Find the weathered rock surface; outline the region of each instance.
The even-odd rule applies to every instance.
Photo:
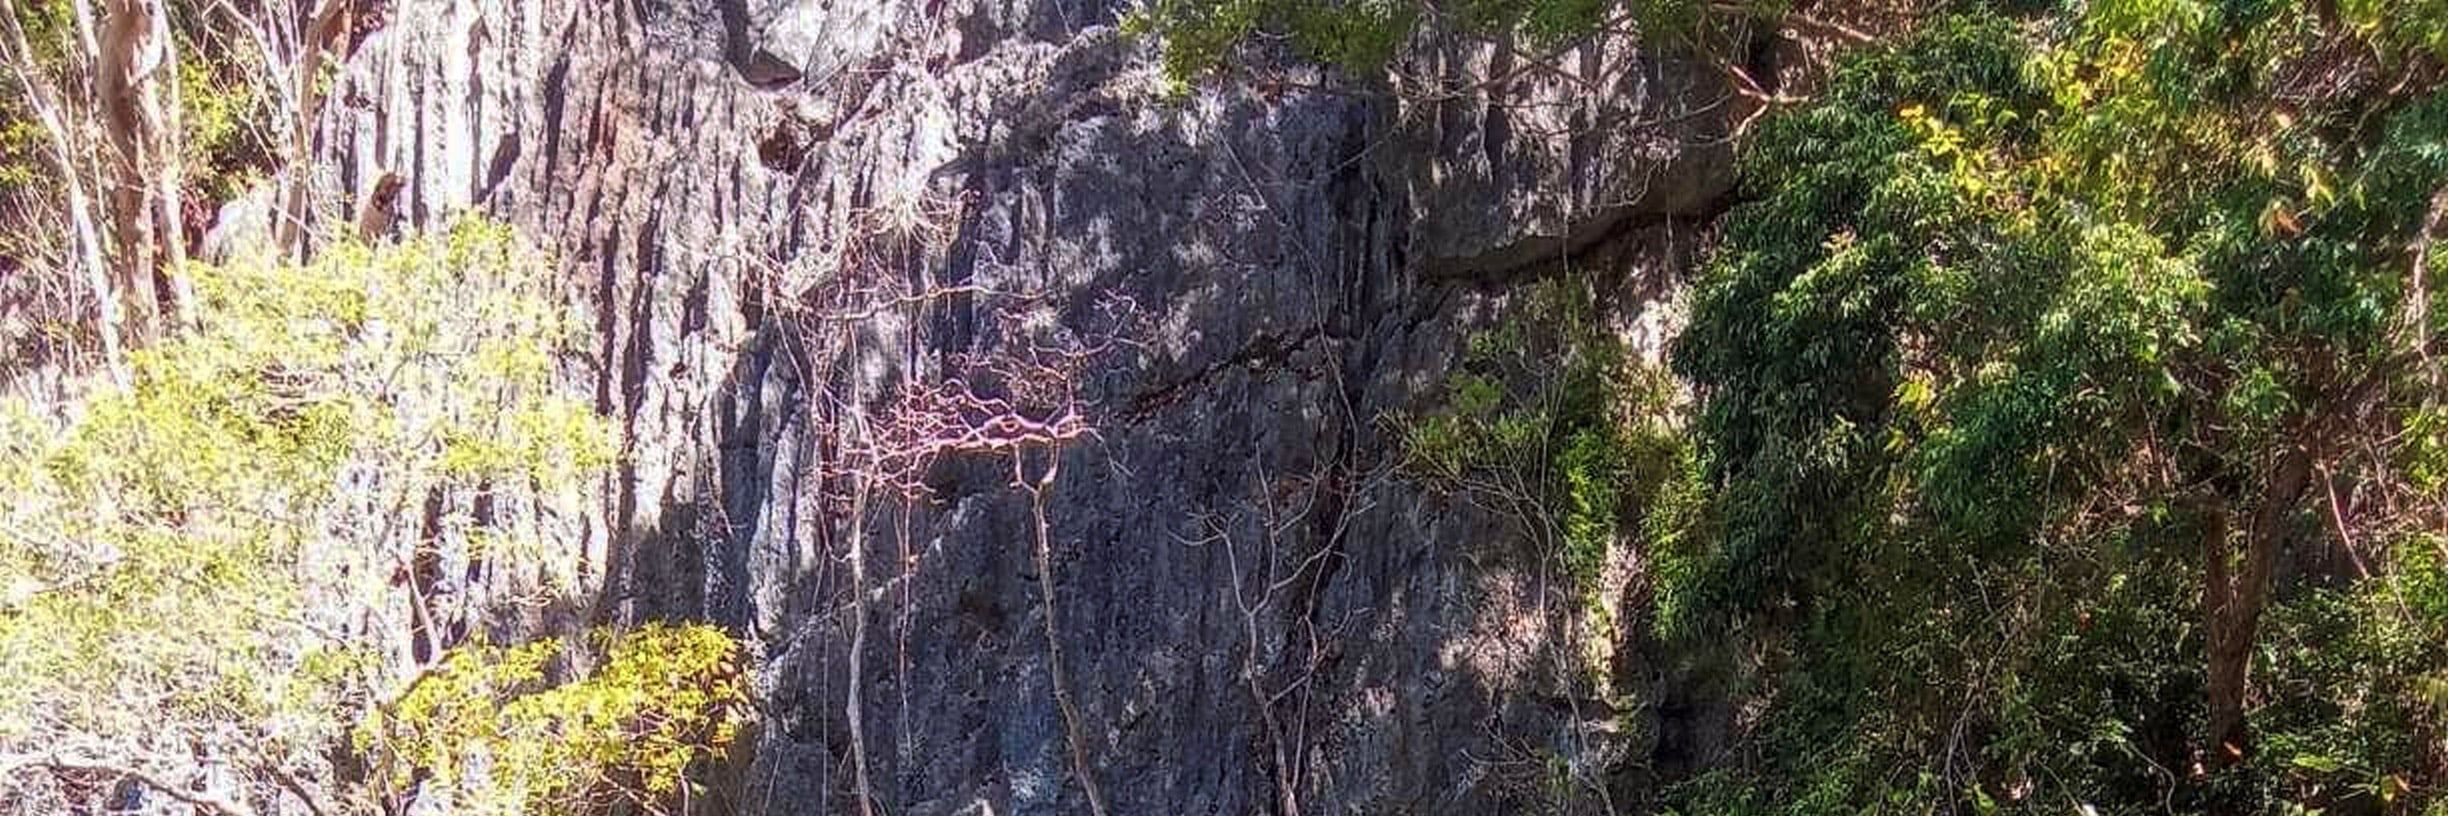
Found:
[[[1514,283],[1567,269],[1595,278],[1618,326],[1652,355],[1672,330],[1672,286],[1731,182],[1723,84],[1713,72],[1608,38],[1532,68],[1483,47],[1424,43],[1390,91],[1287,66],[1285,82],[1233,82],[1170,100],[1143,47],[1116,34],[1116,4],[1086,0],[619,0],[399,0],[350,62],[323,129],[327,201],[352,203],[386,173],[400,176],[402,221],[429,225],[466,206],[494,212],[558,251],[598,332],[595,357],[572,363],[626,434],[625,465],[605,486],[604,616],[710,618],[750,639],[763,714],[752,761],[722,786],[722,805],[747,813],[855,813],[848,715],[853,663],[870,786],[883,814],[1085,814],[1050,674],[1030,510],[1005,458],[962,456],[927,473],[928,496],[878,498],[855,532],[840,501],[847,421],[891,418],[877,393],[1029,342],[997,316],[1024,307],[1047,336],[1088,336],[1114,303],[1136,304],[1131,342],[1095,359],[1078,388],[1098,435],[1066,446],[1047,500],[1064,678],[1080,709],[1091,774],[1115,813],[1503,813],[1551,802],[1635,804],[1658,750],[1691,750],[1692,714],[1657,715],[1655,680],[1628,642],[1590,650],[1546,560],[1505,518],[1404,476],[1387,417],[1432,408],[1469,332],[1507,317]],[[831,308],[882,282],[957,292],[876,312],[813,343]],[[1637,583],[1628,552],[1609,574],[1618,593]],[[853,587],[848,555],[857,547],[868,575]]]

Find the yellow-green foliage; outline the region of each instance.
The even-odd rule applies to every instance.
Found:
[[[617,811],[625,805],[656,813],[683,794],[693,767],[722,755],[735,737],[748,705],[735,640],[710,626],[651,624],[627,633],[596,632],[590,640],[602,650],[602,664],[581,679],[557,684],[547,681],[561,648],[557,640],[502,647],[479,644],[457,649],[394,704],[374,713],[355,730],[356,745],[381,763],[387,786],[403,790],[419,771],[425,774],[427,797],[444,790],[451,812],[478,814],[584,814]]]
[[[408,639],[406,588],[388,578],[432,543],[415,519],[425,498],[488,491],[499,500],[571,517],[584,508],[576,488],[612,455],[608,426],[556,379],[552,361],[585,340],[550,288],[550,265],[522,249],[505,228],[474,222],[390,248],[338,247],[306,267],[260,261],[193,271],[199,302],[196,328],[132,355],[133,383],[125,390],[103,384],[60,405],[0,404],[0,678],[0,752],[65,744],[116,755],[192,756],[191,745],[242,744],[277,764],[311,767],[352,719],[345,707],[397,686]],[[526,561],[506,550],[487,554],[503,575],[563,575],[569,570],[531,554],[577,551],[559,532],[534,521],[483,532],[460,510],[439,519],[450,530],[529,542]]]

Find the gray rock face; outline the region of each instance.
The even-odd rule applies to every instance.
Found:
[[[493,212],[558,252],[597,331],[597,354],[569,364],[626,434],[624,465],[606,481],[598,564],[605,618],[704,618],[735,629],[752,645],[761,718],[753,756],[719,785],[721,809],[751,813],[856,813],[851,698],[878,813],[1085,814],[1049,660],[1058,646],[1091,777],[1114,813],[1452,813],[1635,808],[1659,750],[1685,750],[1696,715],[1659,715],[1657,679],[1629,638],[1592,631],[1510,520],[1406,475],[1389,416],[1432,410],[1470,332],[1517,316],[1516,283],[1568,270],[1595,280],[1613,322],[1653,357],[1674,328],[1673,288],[1731,181],[1718,74],[1608,38],[1531,68],[1486,47],[1424,42],[1389,90],[1367,91],[1307,68],[1167,99],[1146,49],[1115,34],[1116,4],[1078,0],[635,0],[401,0],[351,61],[324,126],[326,201],[349,201],[386,172],[404,180],[399,217],[428,226],[465,207]],[[860,440],[905,423],[895,385],[944,381],[1064,339],[1100,337],[1122,313],[1125,339],[1072,366],[1074,406],[1097,433],[1064,444],[1045,497],[1056,602],[1040,593],[1031,500],[1002,454],[946,455],[918,475],[926,490],[854,501]],[[1608,576],[1611,596],[1635,593],[1639,558],[1624,551]],[[979,387],[1026,395],[1027,378]]]

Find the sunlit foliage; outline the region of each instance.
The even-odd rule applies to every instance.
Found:
[[[238,768],[251,778],[301,777],[339,797],[327,755],[361,705],[389,694],[416,668],[415,641],[444,638],[438,615],[475,621],[489,604],[545,603],[576,590],[583,479],[611,461],[610,429],[560,376],[555,363],[583,342],[583,326],[567,318],[544,262],[498,226],[469,220],[440,235],[388,247],[337,246],[306,267],[254,259],[221,269],[193,268],[201,307],[196,329],[135,354],[132,387],[96,386],[63,405],[13,403],[0,410],[0,678],[0,753],[41,749],[171,776],[204,759]],[[446,554],[484,564],[494,578],[435,597],[417,565]],[[501,517],[481,523],[459,498],[483,495]]]
[[[748,710],[737,642],[714,627],[652,624],[632,632],[593,634],[601,663],[576,680],[549,683],[561,643],[550,639],[513,647],[471,645],[454,651],[396,701],[377,710],[353,732],[356,746],[376,759],[382,787],[401,792],[422,778],[427,801],[455,812],[477,814],[595,814],[638,808],[650,812],[677,812],[688,797],[704,795],[690,774],[728,751]]]

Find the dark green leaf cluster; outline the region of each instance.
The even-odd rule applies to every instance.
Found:
[[[1662,371],[1637,366],[1599,322],[1589,294],[1580,281],[1560,278],[1543,281],[1522,294],[1520,308],[1502,324],[1470,336],[1461,369],[1448,378],[1441,410],[1401,421],[1407,470],[1516,521],[1522,533],[1556,561],[1583,609],[1599,616],[1612,612],[1610,603],[1599,595],[1602,575],[1632,522],[1651,523],[1631,513],[1649,505],[1684,473],[1689,452],[1678,430],[1667,423],[1673,390]],[[1675,527],[1659,520],[1660,536]]]
[[[2270,690],[2255,714],[2266,748],[2229,771],[2201,750],[2203,536],[2202,506],[2259,511],[2274,457],[2299,445],[2320,450],[2323,491],[2419,483],[2418,456],[2363,455],[2433,421],[2412,315],[2427,315],[2436,339],[2442,298],[2415,310],[2410,247],[2448,182],[2448,94],[2438,90],[2437,20],[2409,3],[2360,3],[2333,12],[2293,3],[2102,2],[2032,25],[1983,14],[1954,18],[1844,60],[1823,100],[1766,124],[1744,159],[1744,198],[1700,284],[1674,363],[1699,396],[1700,464],[1713,537],[1661,578],[1687,625],[1742,633],[1783,653],[1784,666],[1759,678],[1777,702],[1757,735],[1759,759],[1696,781],[1684,791],[1695,811],[1816,813],[1843,810],[2265,809],[2427,801],[2440,795],[2415,744],[2438,736],[2425,696],[2448,665],[2426,642],[2448,619],[2381,600],[2438,567],[2403,550],[2435,508],[2372,526],[2391,577],[2279,593],[2271,639],[2335,642],[2334,650],[2264,651],[2253,676]],[[2327,497],[2276,508],[2297,550],[2370,546],[2331,533]]]

